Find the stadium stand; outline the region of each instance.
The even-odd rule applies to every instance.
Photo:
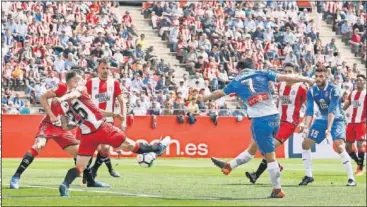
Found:
[[[192,2],[188,1],[168,2],[144,2],[142,7],[120,6],[117,2],[98,2],[3,2],[1,17],[2,23],[2,99],[3,113],[40,113],[39,97],[42,92],[55,86],[59,81],[63,81],[65,72],[79,66],[84,68],[84,75],[86,79],[94,75],[99,58],[108,58],[113,77],[119,80],[129,102],[129,112],[138,115],[175,115],[191,113],[198,115],[209,115],[213,113],[222,116],[244,114],[242,105],[235,96],[226,97],[214,103],[204,103],[201,96],[222,87],[238,74],[236,63],[243,58],[250,58],[254,60],[256,69],[269,69],[281,72],[284,64],[290,62],[296,64],[298,73],[311,77],[316,65],[323,65],[330,68],[330,80],[339,85],[345,94],[353,90],[356,74],[365,73],[366,53],[366,2],[338,3],[321,1],[312,6],[300,4],[300,2],[250,1],[243,2],[223,1],[214,1]]]

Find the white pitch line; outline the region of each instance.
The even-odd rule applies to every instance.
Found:
[[[177,197],[170,197],[159,195],[141,194],[118,192],[109,191],[93,190],[88,190],[71,188],[70,187],[69,191],[87,192],[94,193],[98,193],[111,194],[125,196],[137,197],[154,198],[176,199],[177,199]],[[198,197],[196,198],[179,198],[181,200],[186,200],[184,199],[190,200],[194,199],[201,200],[222,200],[218,198],[202,197]],[[25,185],[25,187],[37,188],[41,188],[48,189],[58,190],[58,188],[45,186],[29,185]],[[39,197],[31,197],[33,196],[25,197],[21,197],[20,195],[20,198],[41,198]],[[44,196],[42,197],[49,198],[55,198],[54,197],[51,197]],[[55,196],[56,199],[57,198],[59,198],[61,196]],[[16,198],[16,196],[12,196],[11,198]],[[81,197],[79,196],[74,196],[77,197]]]

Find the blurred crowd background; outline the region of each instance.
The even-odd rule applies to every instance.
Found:
[[[2,113],[19,114],[42,113],[39,104],[39,97],[45,90],[54,88],[60,81],[64,81],[64,73],[75,68],[83,68],[85,80],[96,76],[96,68],[100,59],[108,59],[111,69],[111,76],[119,81],[128,101],[129,113],[136,115],[183,115],[189,113],[197,115],[244,116],[243,105],[239,102],[233,106],[228,106],[225,98],[215,102],[203,102],[202,98],[214,90],[221,89],[239,73],[235,66],[240,59],[252,59],[255,69],[268,69],[281,72],[285,63],[295,64],[297,74],[312,77],[316,67],[328,67],[329,80],[339,86],[345,99],[355,86],[356,75],[366,71],[356,62],[348,62],[337,46],[336,41],[343,41],[350,49],[350,53],[365,65],[366,57],[366,1],[325,1],[313,2],[317,15],[315,19],[310,10],[298,8],[297,1],[247,1],[239,2],[231,1],[175,2],[145,2],[140,14],[151,21],[151,28],[168,44],[170,48],[155,48],[147,43],[145,35],[134,26],[134,20],[130,12],[116,2],[105,1],[101,2],[25,2],[2,2],[1,20],[2,88]],[[169,49],[177,58],[188,73],[179,78],[175,77],[176,70],[183,70],[158,55],[156,50]],[[323,33],[320,26],[322,21],[331,25],[332,35],[326,43],[319,38]]]

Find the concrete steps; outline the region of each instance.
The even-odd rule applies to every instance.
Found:
[[[355,56],[351,51],[349,46],[347,46],[342,42],[341,35],[336,35],[332,30],[332,25],[328,25],[325,21],[321,21],[320,28],[320,39],[321,39],[324,46],[328,43],[330,42],[333,37],[336,39],[335,44],[341,54],[341,56],[347,63],[351,68],[354,63],[357,63],[358,68],[360,69],[362,74],[366,74],[366,65],[362,63],[361,57],[355,57]],[[317,19],[316,9],[313,9],[312,16],[313,19]]]
[[[124,7],[119,9],[124,13],[128,9],[133,19],[133,23],[137,30],[139,35],[141,34],[145,34],[145,38],[148,46],[154,46],[155,51],[159,58],[164,58],[166,62],[168,62],[172,65],[175,70],[174,74],[175,76],[175,82],[179,82],[183,77],[184,75],[188,73],[185,68],[185,64],[181,64],[176,58],[176,54],[174,52],[170,52],[167,41],[163,41],[158,34],[158,30],[153,29],[150,24],[151,20],[149,19],[144,19],[144,15],[141,15],[140,9],[137,9],[137,7]],[[226,102],[229,108],[234,109],[239,103],[235,97],[226,97]]]
[[[176,58],[175,53],[170,52],[167,41],[162,41],[161,37],[158,36],[158,31],[153,29],[150,24],[151,20],[149,19],[144,19],[144,17],[141,13],[140,7],[120,7],[121,12],[129,11],[132,17],[134,26],[137,29],[138,35],[145,34],[145,39],[148,46],[154,46],[155,51],[159,58],[164,58],[166,62],[170,63],[174,67],[175,71],[174,76],[175,74],[175,80],[177,83],[182,79],[184,74],[189,74]]]

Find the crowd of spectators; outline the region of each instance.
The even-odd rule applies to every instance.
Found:
[[[4,2],[1,15],[2,33],[2,88],[4,92],[2,98],[3,113],[29,113],[30,104],[37,105],[42,92],[55,86],[59,81],[63,81],[65,72],[73,69],[83,67],[86,79],[94,76],[100,58],[108,59],[111,66],[111,75],[119,80],[128,100],[129,112],[138,115],[178,115],[185,114],[230,116],[244,115],[241,103],[229,108],[224,98],[214,102],[203,103],[203,96],[214,90],[221,88],[239,73],[235,66],[240,59],[251,58],[256,69],[269,69],[281,71],[282,66],[286,63],[296,64],[298,73],[312,77],[315,66],[321,64],[330,68],[330,79],[345,89],[348,85],[352,89],[355,77],[360,71],[356,64],[352,66],[346,64],[335,45],[335,39],[331,38],[330,42],[324,43],[320,40],[315,21],[308,10],[299,11],[296,2],[256,1],[237,2],[233,1],[217,1],[189,2],[184,6],[174,2],[153,2],[149,8],[145,7],[142,12],[152,20],[152,28],[157,30],[162,39],[167,39],[171,49],[190,73],[179,80],[174,75],[176,68],[157,55],[156,48],[147,44],[144,34],[139,34],[135,27],[132,16],[115,2],[101,1],[103,2]],[[23,101],[19,94],[23,90],[28,99]],[[363,24],[367,21],[362,18]]]
[[[365,2],[358,4],[348,1],[346,2],[324,2],[322,5],[321,3],[317,5],[320,15],[322,15],[322,19],[326,20],[327,23],[332,25],[332,29],[335,34],[342,36],[342,40],[346,45],[350,45],[351,52],[357,57],[361,57],[363,63],[366,59],[366,29],[367,23],[366,18],[367,2]]]
[[[160,36],[167,41],[172,52],[176,52],[177,58],[186,66],[186,70],[192,75],[203,78],[209,84],[209,88],[213,90],[221,88],[229,81],[239,73],[235,66],[240,59],[250,58],[254,61],[255,69],[268,69],[281,71],[284,64],[289,63],[296,65],[298,73],[312,77],[316,67],[324,66],[328,68],[330,74],[328,79],[341,87],[342,91],[348,93],[354,88],[356,75],[360,73],[362,68],[358,68],[358,64],[348,65],[336,45],[337,38],[331,36],[329,42],[323,42],[320,38],[320,23],[321,19],[327,20],[327,16],[332,14],[329,9],[333,7],[335,1],[321,1],[315,2],[315,9],[322,14],[320,18],[313,19],[311,12],[306,9],[299,9],[296,1],[248,1],[244,2],[226,1],[222,3],[218,1],[205,1],[188,4],[186,8],[180,8],[176,2],[159,2],[151,3],[143,12],[147,18],[151,18],[153,29],[157,29]],[[366,2],[339,2],[339,8],[345,12],[338,16],[336,26],[341,27],[346,24],[351,25],[349,30],[341,28],[342,32],[348,31],[348,37],[346,42],[350,43],[352,51],[357,56],[365,57],[366,43]]]

